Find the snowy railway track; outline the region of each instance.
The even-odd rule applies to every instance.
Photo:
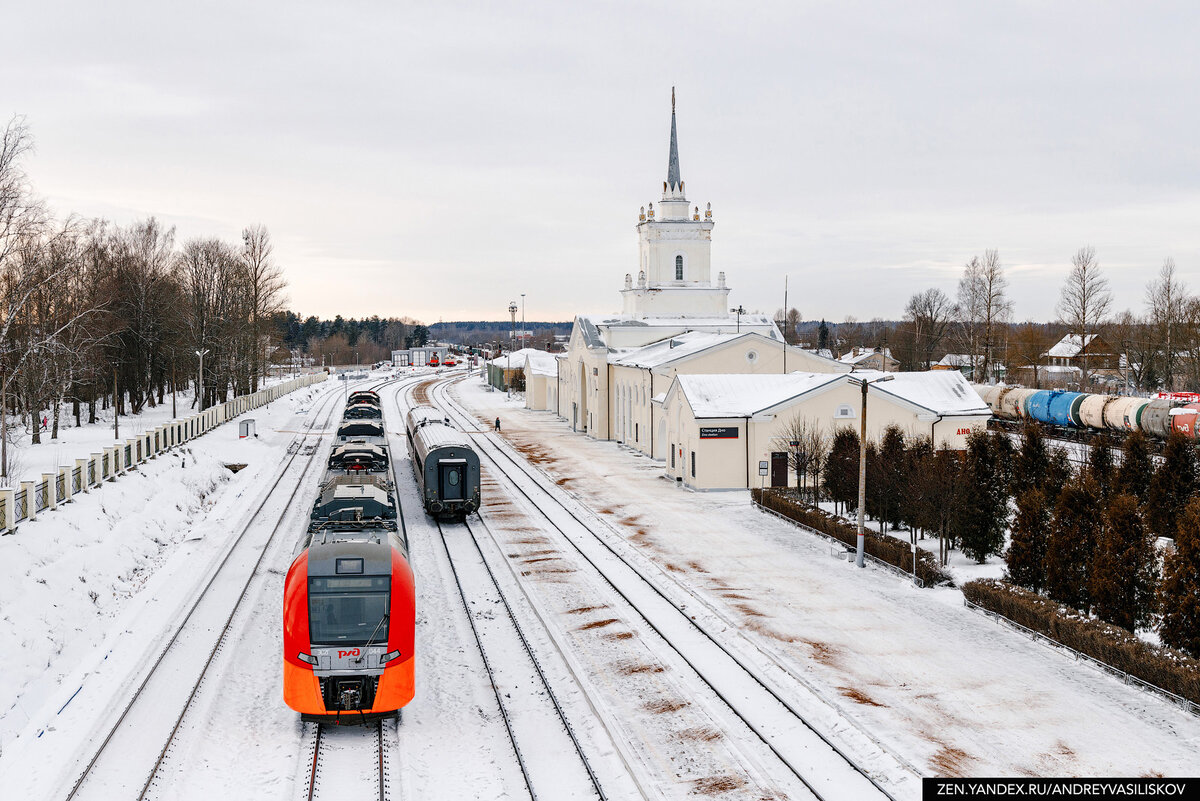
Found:
[[[306,801],[320,801],[322,798],[391,801],[388,749],[386,745],[387,735],[394,734],[397,720],[379,720],[368,726],[340,726],[318,723],[306,723],[306,729],[311,731],[309,749],[311,753],[306,788],[303,796]],[[333,792],[322,795],[321,782],[323,775],[332,776]],[[373,741],[373,747],[368,748],[366,741]]]
[[[320,437],[332,417],[342,393],[328,390],[313,412],[313,420],[296,439],[297,448],[288,447],[288,458],[267,490],[263,492],[237,534],[157,656],[65,796],[68,801],[79,798],[136,798],[140,801],[148,796],[209,670],[226,639],[232,623],[270,547],[285,522],[320,448],[306,448],[310,437]],[[283,480],[297,471],[291,469],[298,459],[304,459],[294,486],[281,507],[278,502],[289,486]],[[262,541],[263,520],[269,508],[277,518]],[[163,714],[164,709],[180,709],[173,721]]]
[[[459,422],[465,431],[484,434],[475,438],[478,453],[532,506],[660,637],[666,642],[726,706],[817,799],[878,798],[896,799],[868,770],[814,727],[755,667],[698,622],[655,581],[607,542],[582,506],[576,511],[558,495],[562,491],[548,486],[550,479],[538,476],[491,437],[475,418],[448,395],[449,380],[431,387],[431,401]]]
[[[462,525],[450,526],[450,535],[440,522],[437,527],[456,586],[477,644],[505,726],[531,799],[607,798],[557,697],[506,598],[469,524],[465,520]],[[566,736],[576,759],[564,766],[556,740]],[[506,660],[494,660],[495,654],[505,654]]]

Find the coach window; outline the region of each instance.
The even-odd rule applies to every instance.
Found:
[[[676,255],[675,260],[675,280],[682,281],[684,276],[684,260],[682,255]]]

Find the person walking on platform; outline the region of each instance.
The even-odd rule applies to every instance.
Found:
[[[500,419],[498,416],[495,420],[495,424],[494,424],[496,433],[501,431],[501,424]]]

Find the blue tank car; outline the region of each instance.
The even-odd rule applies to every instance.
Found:
[[[1030,396],[1027,406],[1029,417],[1043,423],[1061,426],[1080,427],[1079,409],[1087,394],[1060,390],[1041,390]]]

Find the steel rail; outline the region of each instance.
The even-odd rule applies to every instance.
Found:
[[[599,799],[607,801],[607,797],[602,788],[597,777],[578,740],[570,723],[555,694],[506,597],[478,541],[476,534],[465,519],[462,524],[468,533],[492,584],[493,584],[525,652],[533,665],[542,684],[580,760]]]
[[[182,632],[204,596],[208,591],[265,505],[288,471],[299,452],[302,444],[316,424],[315,418],[307,427],[308,431],[293,441],[297,446],[256,509],[210,576],[208,581],[197,595],[194,601],[136,690],[73,786],[66,797],[66,801],[74,798],[115,734],[139,699],[141,694]],[[322,399],[320,409],[337,395],[331,391],[326,399]]]
[[[503,468],[491,451],[499,453],[590,535],[614,557],[626,566],[642,583],[679,613],[688,623],[728,657],[750,678],[877,790],[891,801],[897,800],[846,753],[812,725],[800,712],[764,681],[728,648],[676,604],[652,581],[630,563],[553,493],[541,486],[540,481],[503,448],[486,437],[476,439],[488,443],[490,460],[502,475],[511,478],[512,474]],[[710,689],[776,756],[801,783],[821,801],[825,798],[809,781],[744,714],[733,704],[675,644],[606,574],[537,503],[524,488],[512,481],[512,486],[556,529],[605,581],[693,670]],[[430,393],[432,401],[440,389],[441,403],[433,402],[449,414],[470,422],[477,431],[481,430],[470,414],[449,398],[446,390],[451,380],[446,380],[434,386]]]
[[[211,574],[151,667],[66,797],[66,801],[71,801],[83,785],[130,712],[140,699],[141,695],[186,627],[192,616],[272,497],[300,453],[303,445],[317,424],[316,415],[320,415],[327,405],[339,398],[338,393],[331,391],[322,398],[312,421],[306,426],[307,430],[294,441],[297,445],[256,508]],[[151,784],[215,655],[224,640],[232,619],[245,595],[250,582],[257,573],[262,560],[286,514],[289,506],[297,492],[293,491],[254,568],[212,650],[199,677],[193,686],[184,707],[156,760],[138,796],[139,801],[145,798]],[[336,406],[333,402],[321,425],[324,429]],[[315,457],[315,451],[308,458],[302,473],[306,473]]]
[[[531,799],[537,801],[538,797],[512,726],[511,720],[503,702],[495,679],[495,675],[477,627],[458,572],[451,555],[441,523],[435,519],[435,523],[465,612],[496,699],[497,704]]]
[[[385,746],[384,741],[384,720],[377,720],[375,724],[375,756],[374,760],[378,774],[378,801],[387,801]],[[306,796],[307,801],[312,801],[317,798],[318,774],[322,751],[321,746],[326,724],[318,722],[314,724],[315,728],[315,734],[308,786]]]

